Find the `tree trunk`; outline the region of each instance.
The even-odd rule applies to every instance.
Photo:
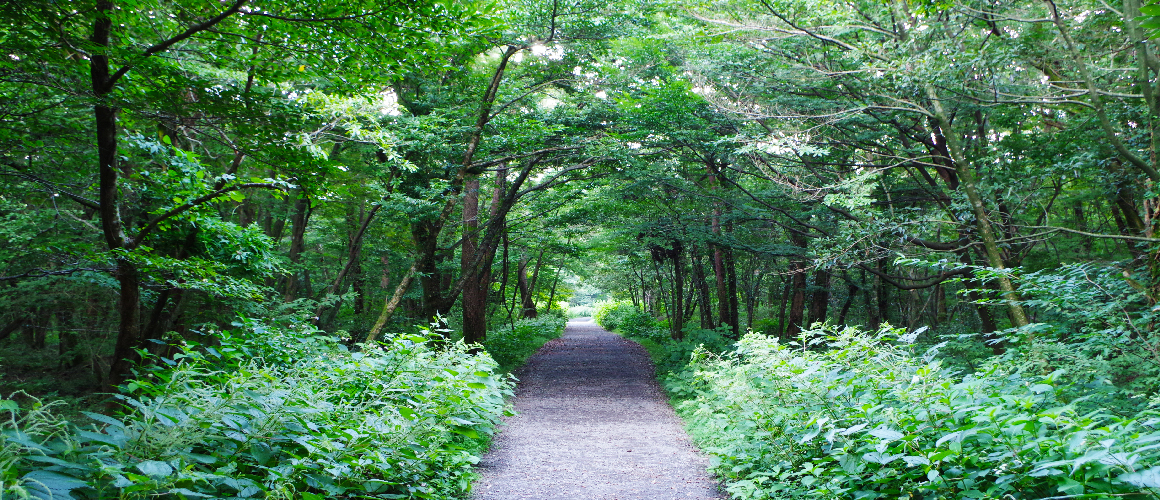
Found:
[[[989,220],[983,200],[977,189],[977,183],[973,166],[967,160],[958,134],[954,129],[933,85],[927,83],[926,90],[943,136],[947,142],[948,150],[954,162],[960,181],[976,219],[976,226],[982,239],[987,260],[990,267],[1000,270],[1006,269],[993,227]],[[1000,288],[1014,326],[1019,327],[1027,326],[1029,322],[1025,311],[1020,303],[1022,299],[1015,290],[1011,280],[1004,275],[998,279]],[[1027,338],[1029,343],[1033,342],[1034,335],[1028,331]]]
[[[792,277],[792,287],[789,316],[785,328],[787,338],[793,338],[801,332],[804,326],[807,279],[808,260],[806,261],[805,253],[808,245],[805,236],[795,231],[789,233],[791,243],[798,248],[802,255],[793,257],[790,264],[790,273]]]
[[[696,246],[691,248],[691,260],[694,285],[697,290],[700,315],[700,327],[703,329],[711,329],[715,328],[713,320],[711,297],[705,275],[701,260],[701,255]]]
[[[474,175],[465,180],[462,213],[463,234],[461,252],[461,273],[464,277],[462,296],[462,315],[464,342],[470,345],[482,342],[486,336],[487,324],[486,318],[488,293],[490,285],[490,272],[475,265],[478,258],[479,204],[479,196],[480,182],[478,176]]]
[[[291,275],[286,278],[286,283],[283,288],[284,301],[288,302],[295,299],[298,290],[299,272],[296,268],[305,249],[305,233],[313,207],[308,194],[304,189],[300,188],[294,204],[294,209],[291,219],[292,227],[289,254],[289,259],[291,263]]]
[[[790,271],[792,275],[792,288],[789,314],[786,325],[786,337],[793,338],[799,334],[802,330],[805,313],[807,278],[806,273],[807,266],[805,262],[800,260],[796,260],[791,263]]]
[[[729,322],[734,340],[740,338],[739,331],[739,308],[737,288],[737,277],[735,260],[732,248],[726,248],[724,261],[726,270],[729,314]]]
[[[789,330],[786,319],[787,308],[792,291],[793,283],[792,274],[790,279],[784,279],[785,283],[780,298],[776,336],[780,338],[789,338]]]
[[[114,355],[110,369],[110,385],[117,385],[125,381],[130,374],[132,367],[140,361],[140,357],[135,350],[143,346],[140,336],[140,278],[138,270],[134,264],[126,259],[118,258],[116,262],[115,276],[120,287],[120,292],[118,308],[120,315],[120,328],[114,350]]]
[[[843,276],[847,282],[847,295],[843,303],[837,322],[839,326],[845,326],[848,312],[860,287],[848,276],[848,273],[843,272]]]
[[[880,322],[879,327],[884,323],[889,323],[889,294],[890,290],[887,287],[887,283],[879,277],[876,278],[876,291],[878,318]],[[877,261],[879,271],[885,275],[888,268],[888,262],[886,258],[882,258]]]
[[[527,266],[530,260],[529,256],[526,255],[521,258],[517,267],[517,283],[520,295],[521,313],[520,317],[525,319],[536,318],[537,312],[534,300],[534,292],[535,274],[533,275],[533,279],[529,280],[527,270]],[[538,262],[533,273],[537,273],[539,268]],[[543,251],[540,251],[540,259],[542,259]]]
[[[675,340],[683,340],[684,310],[683,298],[684,296],[684,254],[682,246],[679,241],[674,243],[673,256],[674,273],[673,286],[673,310],[670,317],[670,323],[671,337]]]
[[[814,278],[814,289],[811,295],[811,301],[809,313],[809,320],[811,323],[818,322],[825,322],[827,318],[828,306],[830,298],[830,291],[831,273],[827,270],[819,268],[815,271]]]
[[[440,220],[416,222],[412,227],[412,236],[415,242],[419,261],[423,263],[419,270],[422,293],[422,313],[424,321],[430,321],[437,317],[444,316],[451,307],[444,295],[444,276],[439,265],[443,257],[439,252],[437,243],[443,224]]]
[[[421,255],[412,265],[402,279],[391,297],[384,302],[384,306],[380,314],[372,328],[369,332],[365,342],[373,342],[397,308],[401,301],[403,296],[412,282],[417,271],[423,264]]]
[[[561,269],[557,269],[554,277],[547,304],[546,311],[550,312],[552,309],[554,303],[554,299],[561,274]]]
[[[863,298],[863,303],[867,313],[867,319],[868,325],[871,330],[875,331],[880,327],[882,320],[878,313],[876,302],[877,292],[881,280],[876,276],[869,279],[872,281],[867,281],[866,273],[864,269],[860,269],[859,277],[864,285],[862,290]]]
[[[345,279],[358,264],[361,258],[361,248],[367,229],[382,205],[375,205],[362,219],[356,231],[349,236],[346,261],[337,275],[326,291],[325,295],[336,295],[340,296],[345,293],[347,284]],[[342,305],[340,301],[329,307],[331,313],[327,321],[322,319],[327,311],[324,300],[317,310],[315,316],[315,324],[321,326],[330,323]]]

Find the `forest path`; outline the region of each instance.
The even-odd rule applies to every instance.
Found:
[[[706,469],[708,461],[694,450],[678,419],[655,381],[647,352],[640,345],[608,332],[589,320],[569,322],[563,336],[544,345],[517,374],[521,379],[514,405],[518,415],[507,419],[489,452],[478,465],[482,477],[474,485],[474,500],[533,499],[670,500],[722,498]]]

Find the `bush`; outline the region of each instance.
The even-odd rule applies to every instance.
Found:
[[[625,316],[635,312],[639,312],[637,308],[629,302],[621,301],[607,301],[594,304],[593,320],[602,327],[610,331],[616,330]]]
[[[0,409],[6,416],[0,436],[0,490],[17,497],[62,498],[236,498],[457,498],[470,488],[471,468],[502,414],[513,385],[509,377],[496,374],[497,364],[487,355],[471,355],[462,343],[434,342],[435,336],[397,335],[353,353],[333,338],[246,322],[238,331],[222,333],[220,346],[186,345],[182,352],[140,375],[121,397],[127,411],[118,417],[88,413],[97,424],[85,430],[57,419],[38,405],[22,409],[12,401],[0,401]]]
[[[555,316],[544,315],[534,319],[522,319],[515,322],[514,328],[510,325],[504,325],[490,330],[483,342],[483,346],[499,365],[500,369],[506,372],[520,366],[525,360],[545,343],[560,336],[565,328],[566,320]]]
[[[718,356],[698,349],[688,369],[671,375],[666,382],[696,441],[714,457],[715,471],[728,483],[727,490],[737,499],[798,498],[960,498],[1025,499],[1053,497],[1113,498],[1160,486],[1160,433],[1153,428],[1160,420],[1153,411],[1126,418],[1104,413],[1083,413],[1056,397],[1065,388],[1055,385],[1058,374],[1041,375],[1037,363],[994,362],[970,376],[957,376],[941,367],[933,350],[918,356],[897,340],[901,331],[886,328],[874,335],[850,327],[839,331],[822,328],[804,332],[801,343],[780,344],[777,340],[751,333],[738,342],[736,352]]]
[[[569,306],[567,309],[567,317],[571,318],[592,317],[595,310],[594,306],[584,305],[578,306]]]

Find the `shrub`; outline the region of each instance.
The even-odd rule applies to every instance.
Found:
[[[544,315],[534,319],[523,319],[516,321],[514,325],[503,325],[490,330],[483,342],[484,347],[503,371],[509,371],[521,365],[525,360],[545,343],[560,336],[563,332],[567,320],[554,316]]]
[[[596,323],[607,330],[612,331],[617,329],[626,316],[640,313],[639,309],[629,302],[623,301],[608,301],[595,304],[594,309],[593,317]]]
[[[397,335],[355,353],[329,337],[246,322],[238,331],[222,333],[220,346],[186,345],[182,352],[141,374],[121,397],[128,411],[118,416],[87,414],[98,424],[85,429],[63,423],[36,406],[23,410],[11,401],[0,402],[0,410],[7,416],[0,439],[0,487],[19,497],[62,498],[242,498],[456,498],[470,488],[471,467],[502,414],[512,387],[509,377],[496,374],[496,363],[487,355],[471,355],[462,343],[435,342],[432,335]]]
[[[592,317],[594,313],[595,309],[593,306],[585,305],[581,305],[577,306],[569,306],[567,309],[567,317],[571,318]]]
[[[803,333],[802,343],[780,344],[777,340],[751,333],[743,337],[734,352],[719,356],[698,349],[688,369],[671,375],[666,382],[696,441],[715,458],[715,470],[728,484],[728,491],[738,499],[797,498],[990,498],[994,499],[1071,498],[1113,498],[1160,486],[1160,433],[1153,428],[1160,420],[1153,411],[1126,418],[1104,413],[1083,413],[1055,396],[1063,389],[1055,384],[1058,374],[1037,374],[1034,364],[992,363],[970,376],[958,376],[943,369],[932,351],[917,356],[896,340],[901,331],[887,328],[874,335],[850,327],[839,331],[822,327]]]

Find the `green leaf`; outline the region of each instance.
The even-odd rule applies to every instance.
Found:
[[[25,482],[25,486],[32,498],[47,500],[52,499],[65,499],[72,498],[70,492],[75,489],[87,486],[86,482],[76,478],[55,472],[43,470],[35,470],[22,477]]]
[[[1140,488],[1160,488],[1160,465],[1144,470],[1118,476],[1117,479],[1124,482]]]
[[[136,465],[137,470],[151,477],[164,477],[173,473],[173,468],[168,463],[160,461],[151,461],[142,462]]]
[[[459,427],[451,429],[453,433],[459,434],[472,439],[479,439],[479,435],[477,431],[470,428]]]

